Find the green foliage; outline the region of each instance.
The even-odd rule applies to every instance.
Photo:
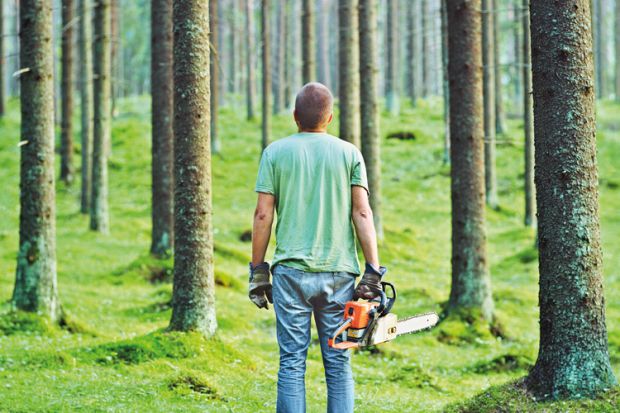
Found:
[[[19,311],[11,311],[7,313],[0,315],[0,335],[12,335],[16,334],[37,335],[52,335],[57,333],[58,328],[47,318],[34,313]]]
[[[533,362],[528,356],[517,354],[507,353],[494,358],[488,361],[481,361],[475,364],[472,369],[475,372],[479,374],[483,374],[521,370],[528,371],[533,366]]]

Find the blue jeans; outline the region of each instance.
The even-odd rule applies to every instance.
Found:
[[[352,299],[354,289],[355,277],[348,272],[329,272],[311,273],[280,265],[275,266],[273,273],[273,299],[277,322],[277,335],[280,351],[280,360],[277,390],[277,413],[306,413],[305,384],[306,358],[311,338],[311,315],[314,314],[319,337],[326,380],[328,400],[327,409],[328,413],[353,413],[354,400],[353,385],[349,351],[329,348],[327,341],[334,333],[343,320],[344,303]]]

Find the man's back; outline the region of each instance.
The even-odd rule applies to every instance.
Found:
[[[356,274],[360,272],[357,257],[353,227],[351,220],[351,185],[358,185],[367,188],[365,168],[362,156],[355,146],[325,133],[312,133],[302,132],[275,142],[264,151],[255,191],[275,194],[278,219],[276,229],[276,249],[273,264],[282,263],[288,266],[311,272],[332,271],[344,271]]]

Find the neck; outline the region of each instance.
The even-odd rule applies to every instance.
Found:
[[[309,133],[323,133],[327,132],[327,129],[325,128],[306,129],[299,128],[299,132],[302,133],[302,132]]]

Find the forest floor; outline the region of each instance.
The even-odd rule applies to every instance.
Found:
[[[27,315],[8,316],[18,243],[19,186],[19,113],[17,102],[11,102],[9,113],[0,123],[0,313],[0,411],[23,412],[65,411],[78,412],[274,412],[278,354],[273,311],[257,310],[246,297],[247,266],[251,245],[240,236],[250,230],[255,198],[253,189],[260,151],[260,122],[246,122],[243,110],[220,110],[222,154],[213,158],[213,184],[217,311],[219,327],[216,337],[207,341],[193,334],[164,334],[170,315],[172,262],[148,258],[150,231],[150,122],[147,97],[119,102],[119,114],[114,121],[110,174],[111,236],[89,232],[87,217],[79,213],[79,181],[69,188],[57,184],[57,249],[60,298],[69,318],[65,329],[55,328]],[[604,394],[597,400],[537,404],[511,384],[525,375],[536,359],[538,333],[537,282],[537,253],[534,247],[535,231],[523,226],[523,177],[522,126],[518,120],[508,120],[508,130],[498,148],[500,211],[488,210],[488,251],[497,316],[507,336],[501,340],[473,327],[448,321],[427,333],[405,336],[379,347],[377,353],[357,352],[353,355],[357,412],[501,411],[619,411],[620,397],[616,390]],[[428,311],[440,311],[450,291],[450,170],[443,165],[441,101],[431,101],[404,108],[400,117],[382,119],[383,215],[385,238],[380,247],[382,263],[389,268],[388,280],[395,283],[400,295],[393,311],[401,317]],[[620,378],[620,161],[620,121],[617,116],[620,107],[607,102],[599,107],[599,158],[601,182],[601,211],[610,352],[615,373]],[[307,384],[308,412],[325,412],[325,386],[317,338],[309,350]],[[274,117],[273,137],[282,137],[296,131],[289,115]],[[390,132],[413,131],[416,140],[385,139]],[[336,135],[337,123],[329,128]]]

